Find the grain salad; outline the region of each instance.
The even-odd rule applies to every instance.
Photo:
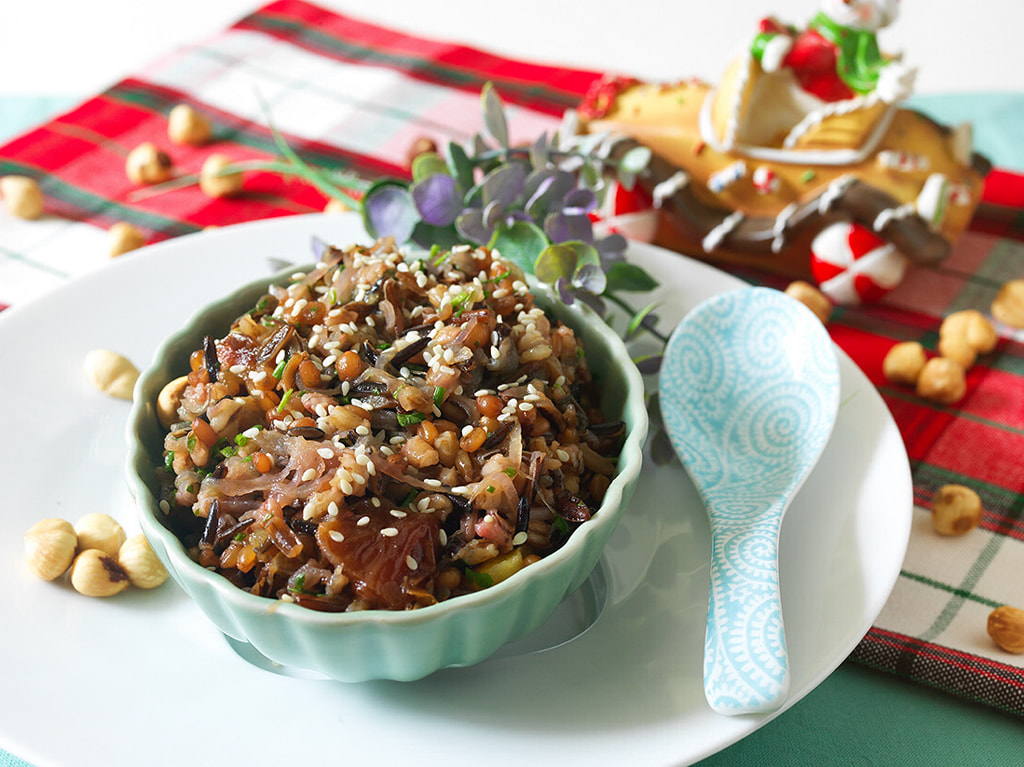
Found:
[[[549,319],[536,304],[520,269],[486,248],[461,247],[408,260],[389,239],[370,246],[323,247],[318,263],[269,291],[220,338],[207,336],[191,356],[188,375],[168,384],[157,405],[166,432],[162,510],[193,559],[251,593],[326,611],[418,608],[490,586],[556,550],[595,513],[614,474],[625,427],[621,421],[606,421],[599,407],[600,394],[572,328]]]

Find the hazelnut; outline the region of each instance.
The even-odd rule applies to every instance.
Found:
[[[180,104],[172,108],[168,116],[168,137],[173,144],[198,146],[206,143],[212,135],[212,129],[209,120],[188,104]]]
[[[900,384],[915,385],[927,361],[927,356],[923,347],[918,341],[906,341],[894,344],[886,355],[883,361],[883,373],[890,382]]]
[[[932,507],[932,526],[939,534],[952,536],[965,534],[976,527],[980,521],[982,512],[982,504],[979,496],[973,489],[957,484],[948,484],[940,488],[936,494]]]
[[[78,542],[74,527],[68,522],[62,519],[51,518],[42,520],[31,527],[24,535],[24,542],[26,562],[31,572],[38,577],[47,581],[54,580],[65,572],[73,561]]]
[[[98,349],[89,352],[85,358],[83,366],[87,380],[100,391],[113,397],[129,400],[133,398],[133,388],[139,376],[139,371],[131,361],[116,352],[103,349]]]
[[[1015,607],[1003,605],[990,612],[987,622],[987,632],[994,642],[1002,649],[1007,652],[1017,654],[1024,653],[1024,610]]]
[[[125,253],[139,248],[146,244],[145,236],[138,228],[127,222],[117,222],[109,229],[109,244],[108,253],[111,258],[116,257]]]
[[[163,387],[158,397],[156,410],[159,421],[164,428],[168,429],[179,420],[178,411],[185,390],[188,384],[188,376],[181,376],[171,381]]]
[[[156,555],[144,535],[140,534],[129,538],[122,544],[118,553],[118,562],[126,573],[132,585],[144,589],[152,589],[161,585],[168,579],[168,573]]]
[[[974,309],[968,309],[954,312],[943,319],[939,329],[940,343],[945,339],[955,338],[962,339],[963,343],[977,354],[986,354],[993,351],[998,341],[998,334],[991,322],[980,312]]]
[[[9,175],[0,178],[0,195],[2,195],[5,207],[11,215],[24,219],[37,219],[42,215],[44,207],[44,197],[38,183],[34,178],[18,175]]]
[[[804,304],[820,319],[822,323],[827,325],[831,317],[833,308],[831,301],[819,289],[807,282],[798,280],[791,283],[787,286],[785,293]]]
[[[120,524],[107,514],[95,512],[84,515],[75,525],[80,550],[95,549],[116,558],[122,544],[126,539],[126,535]]]
[[[411,143],[406,155],[407,166],[411,166],[414,160],[419,156],[427,153],[436,152],[438,148],[436,142],[428,136],[420,136]]]
[[[1024,328],[1024,279],[1010,280],[1001,287],[991,306],[992,316],[998,321],[1015,328]]]
[[[938,351],[941,356],[954,361],[961,365],[965,370],[970,368],[976,361],[977,353],[976,349],[972,347],[964,335],[947,335],[939,337],[938,346]]]
[[[128,576],[115,557],[97,549],[88,548],[82,551],[75,559],[71,567],[71,582],[76,591],[86,596],[103,597],[115,595],[126,589],[129,584]]]
[[[164,182],[172,178],[172,162],[168,154],[151,142],[144,142],[129,152],[126,162],[126,174],[133,183],[140,184],[155,184]]]
[[[221,154],[212,154],[203,163],[200,174],[200,188],[206,195],[216,198],[229,196],[235,194],[241,190],[243,183],[243,176],[241,172],[228,170],[232,164],[231,158]]]
[[[964,368],[958,362],[942,357],[935,357],[927,361],[921,370],[916,385],[916,392],[920,397],[944,404],[952,404],[962,399],[966,392],[966,381]]]

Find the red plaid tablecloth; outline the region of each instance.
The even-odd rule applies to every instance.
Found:
[[[248,176],[243,198],[213,201],[193,187],[139,199],[123,171],[126,151],[148,139],[168,148],[179,171],[194,173],[212,150],[238,158],[266,158],[276,153],[260,99],[267,103],[275,125],[306,160],[316,165],[343,166],[366,178],[406,174],[406,153],[414,140],[425,135],[440,142],[468,138],[480,128],[479,91],[491,80],[507,103],[514,140],[529,140],[556,127],[564,110],[575,105],[598,73],[535,65],[448,43],[422,39],[346,18],[299,0],[280,0],[257,10],[221,34],[171,54],[139,73],[0,148],[0,173],[38,177],[46,196],[48,217],[29,223],[0,212],[0,307],[25,301],[108,261],[105,229],[117,221],[131,221],[155,241],[216,225],[321,210],[326,198],[306,184],[265,173]],[[969,394],[954,407],[935,405],[887,383],[881,373],[882,358],[894,341],[917,340],[934,350],[941,316],[969,306],[986,311],[999,287],[1008,279],[1024,277],[1024,177],[996,169],[987,181],[985,201],[971,229],[939,269],[915,271],[882,305],[838,311],[829,328],[833,337],[881,391],[903,435],[913,468],[916,504],[911,542],[900,578],[885,609],[851,657],[861,663],[1018,714],[1024,714],[1024,658],[1000,651],[985,634],[986,616],[998,604],[1024,605],[1024,337],[1005,330],[998,348],[969,370]],[[936,490],[949,482],[976,488],[986,508],[980,527],[963,538],[941,538],[931,531],[929,509]],[[214,120],[216,147],[169,147],[166,138],[166,115],[177,103],[191,103]],[[744,271],[741,276],[752,281],[779,284],[767,275]]]

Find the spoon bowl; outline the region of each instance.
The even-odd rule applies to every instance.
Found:
[[[744,288],[717,295],[694,308],[675,329],[666,347],[659,383],[661,410],[670,439],[707,509],[712,537],[709,598],[704,659],[704,687],[709,706],[724,714],[758,713],[778,709],[789,692],[789,668],[779,589],[778,538],[785,511],[819,458],[831,434],[836,417],[840,384],[838,364],[830,339],[820,320],[804,305],[781,292],[765,288]]]

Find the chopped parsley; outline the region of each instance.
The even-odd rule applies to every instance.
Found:
[[[397,418],[398,422],[401,426],[406,427],[422,422],[426,417],[424,413],[417,411],[406,413],[397,412]]]

